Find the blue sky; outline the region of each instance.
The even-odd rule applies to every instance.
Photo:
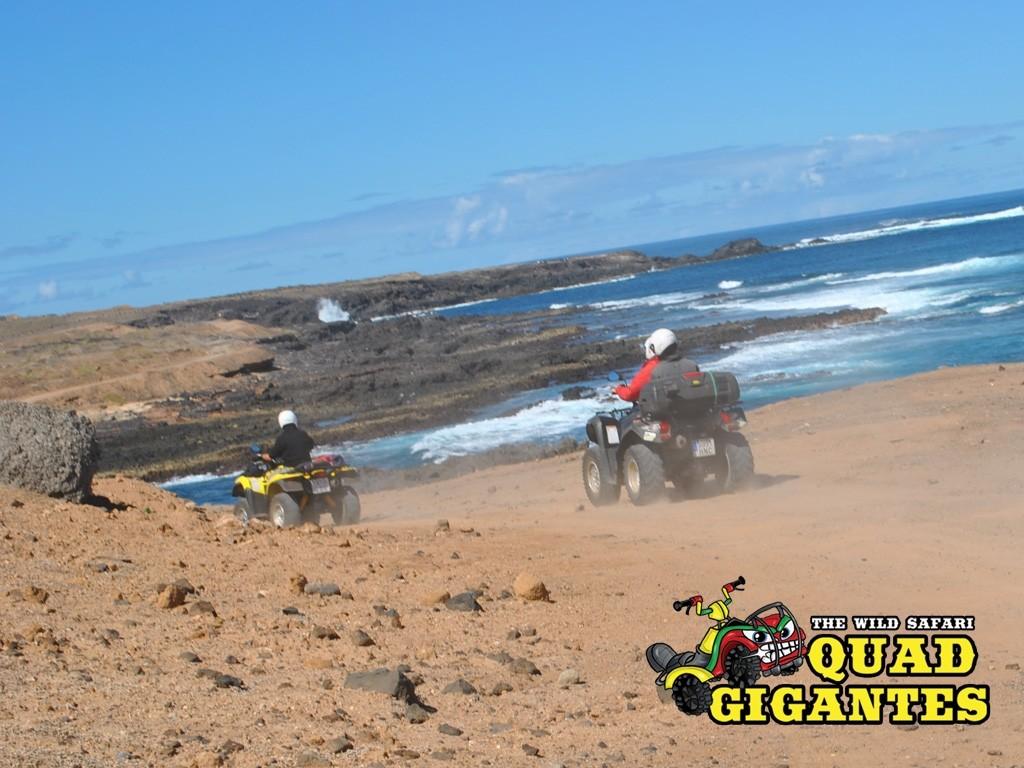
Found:
[[[788,3],[784,5],[668,3],[306,3],[22,3],[5,3],[0,14],[0,312],[31,314],[154,302],[287,284],[322,282],[407,270],[431,272],[570,253],[810,217],[1024,187],[1024,50],[1018,39],[1024,20],[1022,4]]]

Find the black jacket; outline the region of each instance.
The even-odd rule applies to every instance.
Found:
[[[268,451],[269,455],[280,464],[291,467],[297,466],[311,460],[310,453],[315,444],[312,438],[304,431],[292,424],[288,424],[283,427],[274,444]]]

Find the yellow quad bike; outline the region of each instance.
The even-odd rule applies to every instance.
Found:
[[[311,522],[321,525],[351,525],[360,521],[361,511],[359,496],[349,482],[359,476],[356,469],[347,465],[341,456],[320,456],[295,468],[268,464],[261,457],[261,447],[253,445],[251,449],[251,463],[248,469],[234,481],[232,495],[238,499],[235,506],[235,514],[245,522],[253,518],[269,519],[276,527],[291,527]]]

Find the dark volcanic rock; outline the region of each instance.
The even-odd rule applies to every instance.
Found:
[[[454,596],[445,602],[446,607],[453,611],[474,612],[478,612],[483,610],[476,599],[476,593],[472,592],[465,592]]]
[[[597,394],[594,389],[590,387],[578,386],[574,386],[563,390],[561,394],[562,399],[567,401],[584,399],[593,397]]]
[[[442,692],[448,694],[463,694],[468,695],[477,693],[477,689],[465,679],[459,678],[446,686]]]
[[[344,683],[345,688],[371,691],[384,694],[409,703],[416,701],[415,687],[410,679],[402,672],[397,669],[380,668],[376,670],[361,672],[353,672],[348,674]]]
[[[712,261],[732,259],[777,250],[775,246],[767,246],[762,243],[756,238],[744,238],[731,241],[715,250],[707,259]]]
[[[93,426],[90,420],[73,412],[60,411],[45,405],[0,400],[0,482],[51,496],[81,502],[91,494],[91,482],[99,457],[99,450]]]

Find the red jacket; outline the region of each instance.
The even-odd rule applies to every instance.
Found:
[[[642,390],[649,382],[654,370],[660,361],[660,357],[654,356],[646,361],[629,384],[615,387],[614,392],[619,398],[626,401],[635,402],[639,397]]]

